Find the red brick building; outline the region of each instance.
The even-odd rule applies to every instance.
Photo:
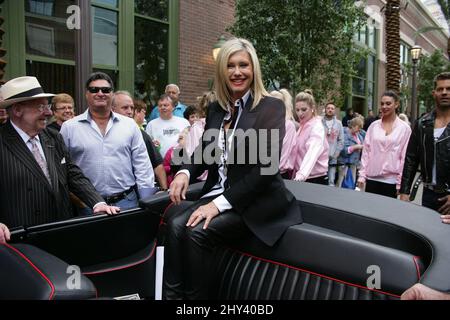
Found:
[[[214,61],[212,53],[213,47],[221,35],[225,35],[228,39],[231,35],[225,31],[234,21],[234,0],[182,0],[180,4],[179,61],[179,84],[182,91],[182,102],[189,104],[195,104],[197,96],[208,90],[214,75]]]

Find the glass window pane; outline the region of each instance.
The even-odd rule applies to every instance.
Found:
[[[114,87],[116,92],[117,89],[118,91],[118,81],[119,73],[117,72],[119,71],[94,68],[93,71],[94,72],[102,72],[108,74],[113,82]]]
[[[374,84],[373,82],[369,82],[368,85],[368,97],[367,95],[368,110],[373,110],[375,109],[374,102]]]
[[[364,79],[354,78],[353,77],[352,86],[352,90],[354,95],[366,96],[365,95],[365,83],[366,83]]]
[[[75,38],[75,32],[67,28],[66,23],[68,16],[66,12],[67,7],[75,3],[70,0],[25,0],[25,12],[26,50],[27,54],[37,55],[42,56],[61,59],[74,60],[75,52],[74,46]]]
[[[360,30],[360,36],[359,40],[361,43],[366,44],[366,26],[363,26]]]
[[[410,48],[406,45],[402,43],[400,46],[400,63],[403,64],[407,64],[409,61],[409,52]]]
[[[135,96],[145,100],[148,103],[155,104],[159,95],[163,93],[168,81],[168,26],[163,24],[136,17],[135,24],[135,91]]]
[[[370,81],[375,81],[374,76],[375,78],[375,56],[371,55],[369,55],[368,58],[368,69],[367,80]]]
[[[109,6],[114,7],[116,8],[118,3],[118,0],[93,0],[92,2],[96,4],[100,4]]]
[[[360,114],[363,114],[365,102],[365,100],[364,98],[356,97],[352,97],[352,109],[356,112]]]
[[[365,58],[361,58],[361,59],[357,65],[355,66],[356,70],[357,76],[361,78],[366,78],[366,60]]]
[[[135,12],[139,14],[152,17],[166,21],[168,21],[168,11],[169,5],[168,0],[135,0]]]
[[[118,13],[115,11],[103,9],[104,8],[93,7],[93,33],[92,37],[93,47],[93,63],[95,64],[117,66],[118,36]]]
[[[368,44],[369,48],[376,49],[376,28],[375,30],[374,26],[369,26],[368,29]]]
[[[75,67],[70,65],[55,64],[40,62],[26,60],[26,74],[29,76],[35,76],[39,81],[45,92],[53,93],[55,94],[62,93],[66,93],[74,97],[75,91]]]

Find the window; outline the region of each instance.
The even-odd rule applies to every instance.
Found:
[[[352,79],[352,95],[348,101],[347,107],[352,107],[354,111],[364,115],[366,114],[368,110],[376,110],[376,70],[377,66],[376,62],[377,60],[376,56],[377,52],[377,29],[372,25],[362,27],[355,35],[354,38],[355,45],[367,48],[369,53],[355,65],[355,75]]]
[[[168,0],[162,0],[158,1],[152,0],[135,0],[135,13],[141,15],[155,18],[164,21],[168,21],[168,13],[169,5]]]
[[[37,77],[46,92],[61,93],[67,93],[74,97],[75,91],[75,41],[74,32],[66,27],[66,21],[69,15],[66,13],[67,7],[75,4],[75,0],[24,0],[25,8],[25,23],[26,69],[26,74]]]
[[[177,21],[178,17],[172,16],[172,12],[177,13],[178,2],[166,0],[90,0],[91,14],[86,17],[82,11],[82,19],[91,19],[92,29],[92,71],[102,71],[110,75],[117,89],[126,89],[153,104],[169,82],[169,60],[177,62],[176,41],[169,42],[169,37],[176,37]],[[25,8],[25,23],[23,27],[26,38],[21,42],[25,48],[25,65],[27,74],[38,77],[49,92],[64,92],[81,97],[80,93],[75,92],[75,75],[80,71],[75,67],[76,55],[75,44],[77,32],[66,27],[67,20],[71,14],[66,12],[68,7],[77,4],[78,0],[23,0],[20,6]],[[169,44],[175,47],[169,56]],[[171,69],[173,78],[177,72]],[[170,28],[173,22],[174,29]]]
[[[144,99],[149,105],[155,105],[160,94],[164,93],[165,86],[168,84],[168,68],[169,50],[168,46],[169,32],[169,24],[149,17],[144,17],[140,14],[136,14],[135,19],[135,96]],[[162,3],[160,11],[156,10],[157,13],[167,9],[164,5],[167,1],[136,1],[136,11],[139,7],[141,13],[145,12],[144,8],[148,9],[156,6],[156,3]]]
[[[26,69],[27,75],[32,75],[38,78],[39,81],[45,92],[58,93],[66,93],[74,97],[75,93],[75,65],[70,65],[53,63],[49,63],[34,61],[27,61],[26,65]]]
[[[68,16],[66,12],[67,7],[74,4],[74,1],[68,0],[53,1],[51,0],[25,0],[25,10],[26,52],[27,54],[59,59],[74,60],[74,33],[66,27],[66,20]]]
[[[112,7],[117,8],[118,2],[118,0],[93,0],[93,4],[94,3],[98,4]]]
[[[412,48],[405,43],[401,42],[400,47],[400,69],[401,69],[400,88],[401,92],[400,97],[400,109],[403,113],[407,108],[410,103],[409,100],[410,84],[411,78],[410,80],[409,63],[411,62],[410,53],[410,49]]]
[[[29,0],[28,3],[28,11],[31,13],[40,15],[51,16],[53,15],[54,1],[55,0]]]
[[[117,66],[118,50],[118,12],[115,11],[97,7],[92,7],[93,23],[93,32],[92,36],[93,52],[93,61],[94,65]]]

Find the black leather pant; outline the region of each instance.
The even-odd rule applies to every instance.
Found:
[[[195,227],[185,227],[191,214],[200,206],[208,203],[212,199],[203,199],[196,202],[183,201],[179,206],[172,206],[165,215],[166,224],[164,262],[163,298],[167,300],[179,299],[196,300],[200,299],[204,300],[208,298],[210,278],[215,275],[211,267],[215,248],[218,244],[230,242],[242,238],[250,233],[241,216],[231,210],[221,213],[211,221],[207,229],[203,231],[204,220]]]
[[[367,192],[381,195],[393,198],[397,198],[397,194],[396,185],[394,184],[385,183],[367,179],[366,182],[365,192]]]

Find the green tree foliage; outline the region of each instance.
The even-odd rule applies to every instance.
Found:
[[[446,19],[449,20],[450,18],[450,8],[448,0],[438,0],[438,2],[441,7],[443,13]]]
[[[444,55],[442,50],[435,50],[431,56],[425,56],[421,57],[420,63],[418,67],[418,101],[423,101],[428,111],[434,108],[434,102],[432,94],[432,90],[434,89],[434,77],[438,74],[445,71],[450,71],[450,63]]]
[[[359,60],[363,51],[352,47],[352,39],[357,30],[366,22],[362,6],[355,6],[354,0],[236,0],[236,22],[230,29],[234,35],[248,39],[254,44],[259,56],[266,84],[269,86],[289,88],[294,92],[298,92],[306,88],[312,88],[319,101],[331,96],[335,98],[343,97],[351,91],[349,77],[355,74],[354,68],[355,62]]]

